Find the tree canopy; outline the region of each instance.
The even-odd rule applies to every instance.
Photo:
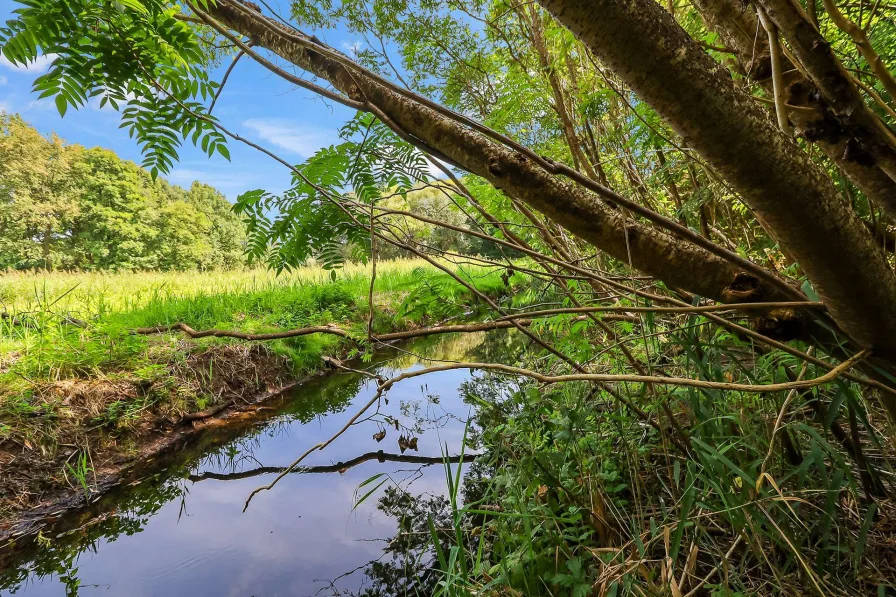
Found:
[[[0,118],[0,220],[3,230],[0,240],[0,269],[81,269],[86,270],[228,268],[244,263],[245,226],[232,211],[230,202],[215,188],[195,181],[187,191],[160,178],[154,179],[145,170],[105,149],[66,144],[59,137],[45,138],[16,115],[3,114]]]

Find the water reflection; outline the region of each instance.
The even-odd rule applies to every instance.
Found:
[[[294,473],[286,476],[274,490],[258,494],[245,514],[241,510],[247,495],[256,487],[270,482],[296,455],[337,431],[357,407],[373,397],[376,385],[364,376],[341,374],[303,386],[272,418],[234,438],[212,434],[179,455],[163,475],[152,476],[107,496],[76,517],[69,517],[42,535],[31,549],[0,556],[0,593],[32,596],[67,595],[212,595],[217,596],[336,595],[391,595],[428,586],[432,581],[423,533],[429,514],[441,525],[446,514],[446,480],[441,458],[446,447],[451,454],[459,453],[471,409],[458,390],[474,377],[468,370],[451,370],[396,385],[388,394],[389,404],[351,428],[324,452],[316,452]],[[425,358],[485,360],[514,348],[513,335],[467,335],[415,343],[376,367],[384,376],[424,366]],[[387,482],[374,494],[356,506],[359,485],[377,473]],[[416,451],[406,445],[411,437],[417,438]]]

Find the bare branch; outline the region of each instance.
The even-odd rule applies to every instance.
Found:
[[[667,313],[704,313],[737,310],[749,311],[754,310],[759,311],[783,308],[804,309],[824,309],[824,304],[820,302],[799,301],[797,302],[753,303],[741,303],[734,305],[720,304],[714,305],[668,307],[608,306],[563,308],[525,312],[514,315],[501,317],[498,321],[518,317],[539,317],[565,313],[610,312],[625,312],[636,313],[640,312]]]
[[[708,381],[686,378],[645,375],[576,373],[563,375],[547,375],[527,369],[496,363],[454,363],[439,365],[424,369],[406,372],[387,381],[383,386],[385,390],[403,380],[434,372],[458,369],[474,369],[494,371],[509,375],[526,377],[545,384],[551,384],[581,381],[608,383],[623,382],[692,387],[707,389],[753,393],[759,393],[805,389],[825,384],[841,376],[871,354],[869,350],[863,350],[833,368],[825,374],[814,379],[768,384],[746,384]]]
[[[465,454],[461,456],[433,457],[388,453],[380,450],[375,452],[369,452],[348,460],[328,465],[301,467],[294,468],[289,472],[298,474],[343,473],[348,469],[370,461],[418,464],[425,466],[442,464],[448,462],[455,464],[473,462],[477,458],[477,454]],[[250,478],[266,474],[281,473],[288,467],[280,466],[261,466],[249,470],[229,473],[218,473],[211,471],[191,475],[187,478],[193,483],[209,479],[226,481]]]
[[[335,335],[348,338],[349,333],[333,325],[307,327],[279,332],[265,333],[258,334],[229,330],[211,329],[199,331],[182,322],[169,325],[141,328],[137,328],[131,331],[132,334],[143,335],[157,334],[177,331],[181,331],[191,338],[216,337],[229,337],[252,341],[270,340],[296,337],[318,333]]]
[[[220,83],[220,85],[213,98],[208,109],[208,113],[211,114],[221,94],[230,75],[240,59],[245,55],[245,51],[240,50],[235,57],[227,69]]]
[[[767,33],[771,60],[774,102],[776,114],[779,126],[788,136],[792,136],[792,130],[787,115],[787,98],[788,92],[784,82],[780,40],[777,27],[768,17],[763,9],[759,8],[758,13],[761,22]]]

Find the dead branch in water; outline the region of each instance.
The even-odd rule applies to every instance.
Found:
[[[446,462],[454,464],[474,462],[478,455],[470,454],[442,457],[433,457],[387,453],[380,450],[375,452],[368,452],[352,459],[328,465],[324,465],[293,468],[289,473],[304,474],[329,473],[342,473],[351,468],[373,460],[381,463],[388,462],[419,464],[426,466],[441,464]],[[249,470],[230,473],[218,473],[210,471],[191,475],[187,478],[192,482],[197,482],[209,479],[226,481],[227,480],[239,480],[267,474],[283,473],[288,467],[278,466],[261,466]]]

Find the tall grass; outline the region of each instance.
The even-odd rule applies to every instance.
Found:
[[[185,339],[181,333],[134,335],[133,329],[184,322],[196,329],[220,328],[251,332],[270,332],[333,323],[364,338],[369,311],[370,266],[350,264],[335,273],[311,265],[280,275],[261,269],[224,272],[121,273],[10,273],[0,278],[3,316],[0,325],[0,438],[22,424],[22,417],[54,415],[60,410],[60,398],[48,385],[73,382],[110,383],[124,379],[134,387],[136,409],[143,409],[149,393],[152,400],[176,400],[186,408],[200,409],[217,398],[200,394],[217,385],[214,371],[203,373],[198,383],[188,361],[212,347],[245,342],[223,338]],[[379,262],[374,294],[375,330],[385,331],[468,312],[475,301],[472,293],[450,276],[420,259]],[[334,335],[317,334],[265,342],[266,351],[282,358],[287,369],[297,376],[321,367],[321,356],[345,352],[351,343]],[[456,274],[491,296],[508,293],[500,267],[469,266],[455,269]],[[192,387],[192,394],[184,399],[183,387]],[[119,404],[116,408],[125,413],[129,409]],[[70,397],[72,390],[67,387],[62,392]],[[511,286],[522,281],[517,275]],[[107,418],[115,421],[115,410]],[[252,381],[264,386],[264,379]]]
[[[302,284],[325,284],[330,282],[331,273],[315,265],[308,265],[279,275],[270,270],[260,268],[225,271],[137,272],[84,272],[10,271],[0,274],[0,309],[10,313],[48,309],[58,313],[67,313],[82,317],[92,317],[106,313],[131,311],[170,299],[263,291],[274,291]],[[399,259],[378,263],[377,287],[385,292],[395,291],[395,285],[404,283],[415,269],[432,267],[423,259]],[[339,280],[361,283],[369,281],[370,265],[349,263],[336,274]]]

